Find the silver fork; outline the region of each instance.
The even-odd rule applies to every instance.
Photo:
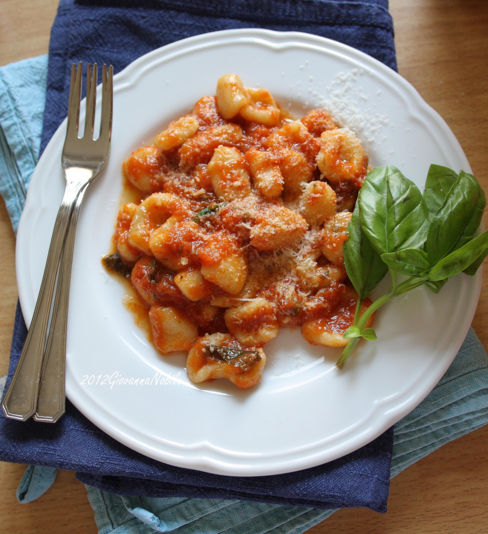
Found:
[[[78,212],[88,185],[99,175],[107,158],[110,144],[112,117],[112,86],[113,68],[102,65],[102,100],[99,138],[94,139],[97,77],[97,65],[87,65],[86,84],[86,107],[84,131],[82,138],[78,136],[82,77],[82,64],[72,65],[66,136],[62,156],[62,165],[66,180],[64,195],[55,222],[41,286],[27,337],[14,375],[2,402],[2,407],[7,417],[21,421],[25,421],[34,415],[35,420],[43,422],[56,422],[65,410],[65,378],[66,334],[71,268]]]

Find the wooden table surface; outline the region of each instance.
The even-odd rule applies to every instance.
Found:
[[[474,173],[488,193],[488,3],[484,0],[390,0],[390,9],[394,18],[399,71],[444,118],[461,144],[471,164]],[[466,534],[488,532],[488,425],[445,446],[408,469],[392,481],[388,513],[380,514],[362,509],[342,510],[309,531],[314,534],[331,533],[387,533],[391,534],[422,533]],[[17,504],[15,491],[25,466],[0,462],[0,531],[6,534],[57,533],[88,534],[97,532],[84,487],[71,472],[60,472],[54,485],[43,497],[28,505]],[[1,0],[0,33],[0,65],[46,53],[48,49],[49,34],[57,6],[57,0]],[[6,372],[17,293],[15,283],[14,253],[15,241],[4,205],[0,200],[0,249],[2,253],[3,282],[0,286],[0,375]],[[485,347],[488,347],[488,289],[485,281],[473,325]]]

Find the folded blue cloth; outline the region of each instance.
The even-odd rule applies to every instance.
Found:
[[[157,47],[186,36],[222,29],[263,26],[277,30],[302,30],[341,40],[370,53],[393,68],[395,64],[392,22],[384,1],[352,2],[302,0],[296,1],[272,0],[221,2],[217,0],[191,1],[143,1],[135,7],[124,1],[97,2],[62,0],[52,29],[49,58],[47,92],[42,141],[44,147],[66,114],[70,64],[76,61],[113,63],[116,73],[138,56]],[[80,479],[98,487],[123,494],[245,499],[322,508],[353,506],[366,506],[379,511],[386,510],[393,430],[388,431],[366,447],[334,462],[297,473],[270,477],[225,477],[172,467],[144,457],[119,444],[95,427],[68,403],[66,415],[55,425],[42,425],[32,422],[22,423],[0,418],[1,445],[0,456],[6,460],[77,470]],[[11,355],[10,378],[16,365],[26,331],[20,312],[17,312]]]
[[[311,33],[336,40],[357,48],[381,61],[396,70],[393,24],[386,0],[233,0],[229,2],[218,0],[106,0],[61,0],[52,30],[50,45],[47,102],[42,139],[42,148],[47,143],[66,113],[71,62],[83,61],[111,63],[117,73],[137,57],[166,44],[191,36],[224,29],[251,28],[261,27],[279,31],[299,31]]]
[[[145,457],[116,442],[89,422],[81,413],[68,403],[66,414],[54,425],[39,424],[31,420],[23,423],[7,419],[2,415],[0,419],[0,459],[13,462],[52,466],[77,472],[80,480],[106,490],[128,495],[198,497],[259,500],[265,502],[285,503],[323,508],[353,506],[367,506],[378,511],[385,511],[388,492],[392,439],[392,431],[387,432],[367,446],[334,462],[295,473],[265,477],[225,477],[186,469],[176,468]],[[25,324],[18,306],[15,323],[11,353],[12,371],[21,351],[26,332]]]

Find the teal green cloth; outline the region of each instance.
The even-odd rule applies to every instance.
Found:
[[[87,486],[88,496],[100,534],[147,534],[151,532],[174,532],[178,534],[203,533],[253,534],[266,533],[283,534],[302,533],[332,514],[334,510],[317,510],[312,508],[220,499],[151,498],[120,496]],[[395,425],[394,443],[391,476],[395,475],[444,444],[488,423],[488,357],[474,332],[470,330],[464,343],[447,373],[426,399],[414,410]],[[27,186],[37,158],[45,90],[46,57],[42,56],[0,68],[0,188],[15,229],[19,218]],[[17,495],[20,502],[30,502],[47,490],[55,479],[55,469],[47,467],[29,466],[20,484]],[[5,380],[0,380],[0,394]]]
[[[27,185],[38,159],[45,101],[45,89],[47,77],[47,56],[42,56],[31,60],[26,60],[11,64],[6,67],[0,69],[0,185],[0,192],[5,202],[15,231],[16,232],[26,195]]]

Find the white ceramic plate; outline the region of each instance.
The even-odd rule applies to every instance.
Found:
[[[191,109],[198,97],[214,93],[217,77],[228,72],[239,73],[246,85],[268,87],[283,106],[299,112],[326,105],[344,125],[353,128],[363,141],[374,165],[393,164],[421,186],[431,162],[469,171],[469,165],[459,145],[446,124],[399,75],[372,58],[342,44],[309,35],[258,30],[237,30],[207,34],[175,43],[140,58],[115,77],[113,140],[110,159],[103,176],[89,191],[79,221],[73,269],[68,333],[67,394],[74,405],[102,430],[142,454],[173,465],[228,475],[261,475],[288,472],[333,460],[366,444],[415,407],[436,384],[455,356],[471,323],[480,290],[480,277],[470,278],[463,275],[449,282],[438,296],[420,289],[395,300],[376,316],[377,342],[364,344],[342,372],[333,365],[339,353],[307,344],[298,331],[284,331],[267,346],[268,364],[261,383],[254,391],[241,392],[217,381],[197,388],[187,380],[183,356],[162,357],[153,349],[122,303],[124,289],[101,266],[100,258],[109,250],[121,188],[121,162],[137,147],[149,140],[173,118]],[[65,131],[64,122],[50,141],[34,173],[18,233],[17,268],[20,299],[25,319],[31,320],[54,220],[64,186],[60,160]]]

